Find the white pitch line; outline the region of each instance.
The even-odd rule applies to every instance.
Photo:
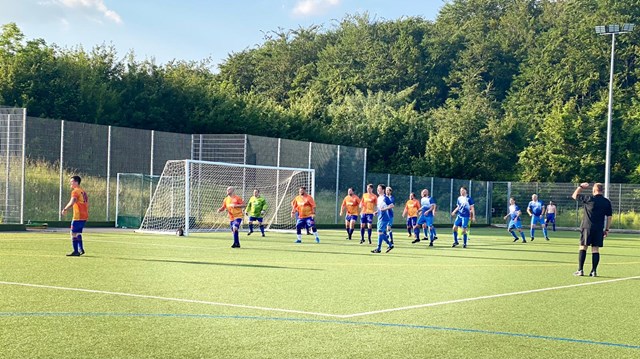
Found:
[[[630,277],[607,280],[592,282],[561,286],[545,288],[500,294],[453,300],[417,305],[380,310],[346,315],[341,316],[341,318],[350,318],[370,315],[384,313],[399,311],[432,307],[450,304],[474,301],[518,295],[528,294],[549,291],[571,288],[586,286],[609,283],[636,279],[640,279],[640,276],[633,276],[635,277]]]
[[[77,288],[64,287],[54,286],[23,283],[0,281],[0,284],[35,288],[39,288],[61,290],[110,295],[139,298],[178,302],[202,304],[209,305],[238,308],[259,310],[263,311],[280,312],[298,314],[311,315],[325,317],[343,317],[340,315],[293,310],[287,309],[273,308],[254,306],[235,304],[197,300],[176,298],[147,295],[127,293],[96,290]]]

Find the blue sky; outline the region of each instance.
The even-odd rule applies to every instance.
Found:
[[[138,59],[153,58],[160,64],[175,59],[196,61],[211,57],[216,64],[221,62],[231,53],[254,47],[262,43],[265,32],[281,29],[293,29],[321,24],[327,30],[346,15],[367,12],[376,19],[396,19],[403,16],[420,16],[433,21],[446,0],[250,0],[225,1],[219,0],[185,0],[181,1],[157,0],[0,0],[0,24],[15,22],[29,39],[42,38],[49,44],[54,43],[63,47],[81,45],[87,50],[98,44],[114,44],[121,58],[132,48]]]

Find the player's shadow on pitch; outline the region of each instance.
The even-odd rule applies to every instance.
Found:
[[[486,245],[481,246],[475,246],[472,248],[477,250],[494,251],[498,251],[517,252],[522,253],[526,250],[519,249],[507,248],[499,248],[498,246]],[[528,253],[556,254],[568,254],[567,252],[550,250],[535,249],[531,249],[527,248],[526,251]],[[617,257],[621,257],[640,258],[640,255],[616,254],[610,253],[606,253],[606,256]],[[528,244],[523,244],[524,247]]]
[[[321,271],[322,269],[311,268],[291,267],[270,265],[250,264],[228,263],[209,262],[199,261],[176,260],[164,259],[154,259],[132,258],[116,257],[115,259],[134,261],[148,262],[167,263],[187,264],[202,265],[220,266],[239,267],[251,268],[272,269],[279,269],[300,270],[317,271]]]

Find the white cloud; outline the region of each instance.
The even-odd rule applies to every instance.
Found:
[[[294,15],[303,16],[311,16],[323,14],[331,8],[339,5],[341,0],[299,0],[292,11]]]
[[[39,3],[42,5],[47,5],[51,4],[60,6],[64,8],[75,9],[85,12],[89,16],[100,15],[105,18],[118,24],[123,23],[121,16],[116,12],[110,9],[105,5],[104,0],[52,0],[48,1],[43,1]]]

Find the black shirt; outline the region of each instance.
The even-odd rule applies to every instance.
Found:
[[[605,218],[612,215],[612,210],[611,201],[600,194],[594,196],[590,195],[582,195],[578,197],[578,201],[582,202],[584,211],[581,228],[584,229],[604,230]]]

